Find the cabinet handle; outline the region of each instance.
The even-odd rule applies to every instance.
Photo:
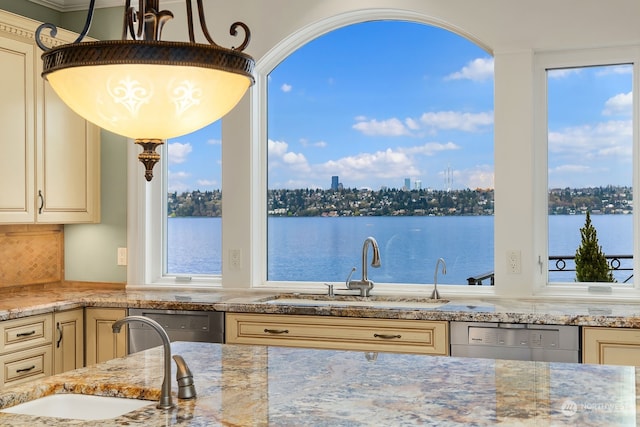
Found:
[[[42,210],[44,205],[44,197],[41,190],[38,190],[38,196],[40,201],[40,205],[38,209],[38,213],[41,214],[42,214]]]
[[[28,372],[34,369],[35,369],[35,365],[33,365],[27,368],[19,369],[18,370],[17,368],[16,373],[21,373]]]
[[[373,336],[376,338],[387,339],[397,339],[401,338],[401,335],[397,334],[398,335],[384,334],[379,334],[375,333]]]
[[[30,336],[35,334],[36,332],[37,331],[33,330],[28,332],[18,333],[15,335],[18,337],[25,337]]]
[[[59,337],[56,343],[56,347],[59,348],[62,340],[63,338],[63,332],[59,322],[57,322],[56,327],[57,330],[59,334]]]
[[[289,332],[289,330],[285,329],[266,329],[265,327],[264,331],[265,333],[272,334],[288,334]]]

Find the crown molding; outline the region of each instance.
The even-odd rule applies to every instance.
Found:
[[[89,5],[89,0],[27,0],[33,3],[41,5],[60,12],[65,12],[87,10]],[[124,0],[96,0],[95,8],[103,8],[124,6]]]

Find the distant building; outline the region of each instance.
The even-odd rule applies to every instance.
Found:
[[[332,176],[331,183],[331,190],[337,191],[337,189],[338,191],[340,186],[339,181],[339,176]]]
[[[406,178],[405,177],[404,182],[403,190],[410,190],[411,188],[411,182],[410,178]]]
[[[421,190],[422,188],[422,184],[421,180],[416,180],[415,183],[415,189],[417,190]]]
[[[339,176],[332,176],[331,183],[331,189],[334,190],[338,190],[339,182]]]

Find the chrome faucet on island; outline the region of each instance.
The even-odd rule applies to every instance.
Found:
[[[441,263],[442,265],[442,274],[446,276],[446,264],[444,259],[443,258],[439,258],[436,263],[435,271],[434,276],[434,288],[430,298],[433,299],[440,299],[440,297],[439,293],[437,289],[438,271],[438,268]]]
[[[367,266],[368,247],[371,245],[373,254],[371,264],[372,267],[377,268],[381,265],[380,260],[379,247],[377,241],[372,237],[367,237],[364,241],[362,251],[362,276],[361,280],[350,280],[352,274],[355,270],[355,268],[353,269],[347,278],[346,285],[349,290],[359,290],[361,298],[370,296],[370,292],[374,285],[373,281],[368,279]]]
[[[121,319],[113,323],[112,327],[113,333],[119,333],[122,327],[125,323],[136,322],[141,322],[146,324],[153,328],[159,335],[162,341],[164,358],[164,373],[163,382],[161,388],[161,395],[158,403],[157,408],[168,410],[175,406],[172,401],[170,376],[171,374],[171,353],[170,340],[168,334],[160,324],[154,320],[144,316],[135,316],[131,315]],[[182,357],[177,355],[173,357],[177,365],[177,379],[179,387],[178,398],[189,399],[196,397],[195,389],[191,372]]]

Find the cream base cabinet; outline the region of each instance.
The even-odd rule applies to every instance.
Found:
[[[449,355],[448,321],[432,321],[316,316],[277,315],[226,313],[226,343],[270,345],[330,349],[371,351],[441,355]]]
[[[77,115],[61,102],[45,80],[39,77],[42,69],[41,52],[34,40],[34,33],[39,23],[19,16],[0,11],[0,62],[2,66],[2,78],[0,82],[0,129],[0,148],[2,152],[0,163],[0,223],[91,223],[100,221],[100,138],[99,129]],[[58,30],[60,40],[73,41],[75,36],[63,30]],[[61,42],[48,40],[49,44]]]
[[[636,366],[640,366],[640,329],[615,328],[593,327],[583,327],[582,333],[583,351],[583,363]]]
[[[51,375],[53,362],[52,345],[52,314],[45,314],[0,322],[0,386],[14,385],[43,378]]]
[[[127,310],[123,308],[85,308],[85,357],[87,366],[127,355],[127,328],[123,327],[120,333],[116,334],[112,332],[112,323],[127,316]]]
[[[80,368],[84,366],[84,308],[54,313],[54,336],[53,348],[54,374],[56,374]]]

